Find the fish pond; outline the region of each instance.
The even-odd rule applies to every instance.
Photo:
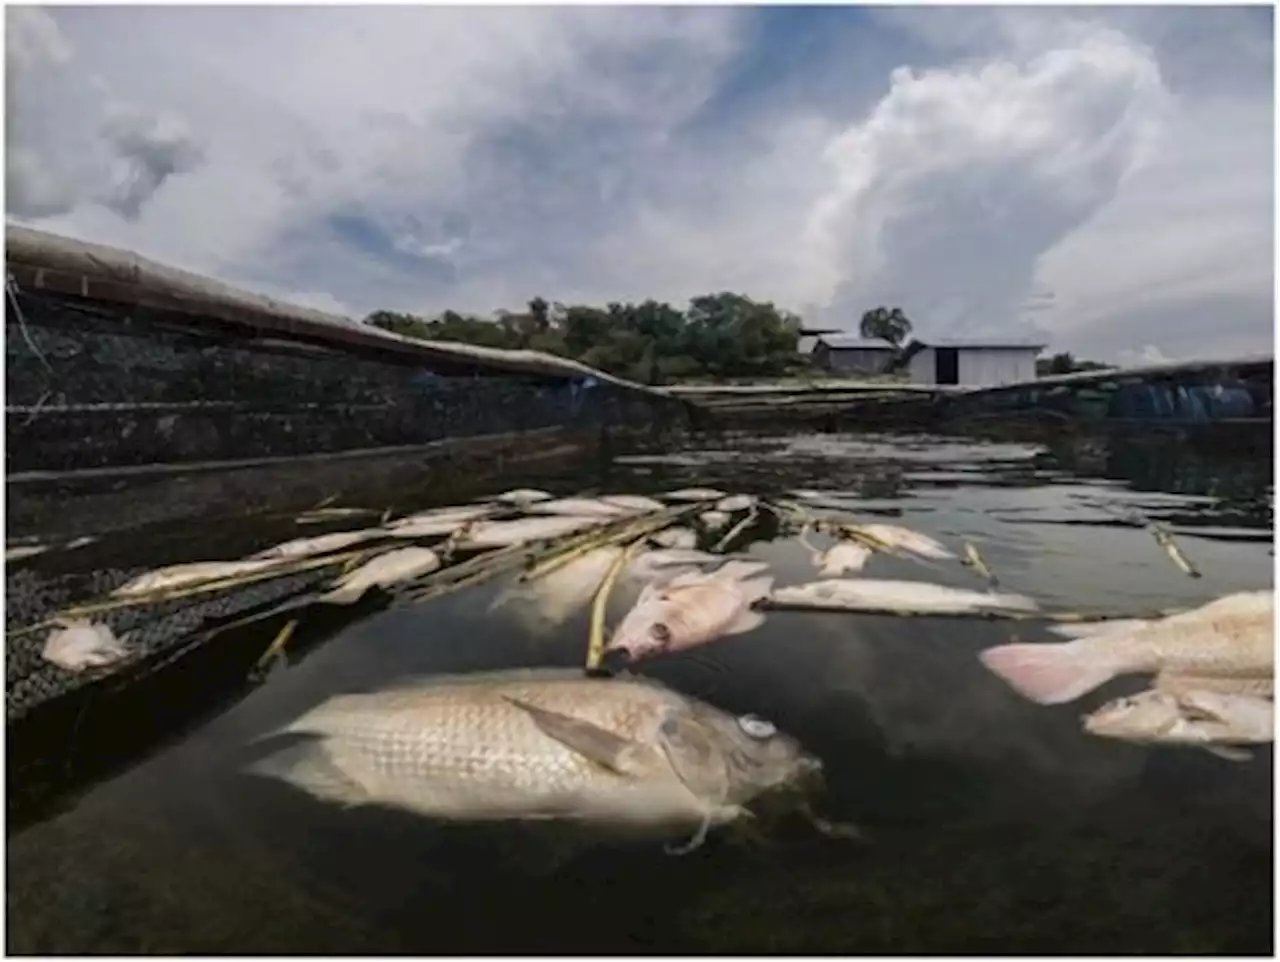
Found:
[[[1013,640],[1050,640],[1042,622],[771,610],[758,628],[637,664],[635,670],[729,712],[764,717],[825,762],[826,789],[812,801],[818,816],[859,827],[861,839],[828,837],[803,817],[778,818],[748,836],[714,829],[704,846],[677,858],[656,842],[593,837],[589,843],[539,825],[447,825],[386,807],[333,805],[285,781],[248,774],[249,745],[338,694],[376,691],[410,677],[583,664],[590,605],[550,628],[527,603],[494,603],[509,586],[498,579],[420,603],[390,605],[376,590],[354,606],[305,608],[284,660],[253,688],[148,757],[61,800],[60,808],[11,829],[7,855],[8,951],[22,953],[582,954],[673,953],[898,954],[1271,954],[1273,946],[1272,750],[1265,744],[1242,762],[1190,748],[1147,747],[1086,735],[1080,716],[1145,682],[1124,676],[1070,704],[1044,707],[1022,698],[980,664],[978,651]],[[1272,589],[1272,456],[1093,438],[1030,444],[866,433],[701,438],[683,450],[631,455],[577,473],[505,479],[562,495],[653,494],[694,485],[826,505],[859,519],[904,525],[957,549],[971,542],[1007,591],[1032,597],[1045,609],[1125,614],[1193,606],[1237,590]],[[232,517],[200,532],[201,558],[190,557],[191,532],[168,532],[100,551],[132,551],[132,566],[239,556],[297,535],[298,528]],[[811,552],[765,511],[729,549],[766,565],[782,587],[816,579]],[[861,575],[979,589],[983,582],[962,564],[876,555]],[[1125,511],[1166,523],[1202,577],[1188,577]],[[77,725],[85,740],[118,722],[88,702]],[[406,492],[397,512],[433,507],[429,492]],[[202,679],[188,679],[171,697],[193,699]],[[281,624],[276,620],[252,642],[267,645]],[[698,547],[713,548],[720,535],[704,531]]]

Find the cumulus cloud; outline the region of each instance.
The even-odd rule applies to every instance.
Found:
[[[1224,9],[1007,9],[759,10],[751,8],[189,8],[10,8],[9,212],[38,226],[120,246],[269,293],[304,291],[310,303],[352,310],[497,310],[540,295],[550,300],[669,298],[731,288],[780,302],[822,322],[853,329],[863,310],[880,303],[900,304],[926,334],[1042,329],[1053,347],[1109,359],[1153,345],[1172,356],[1271,341],[1271,19]],[[1224,316],[1210,338],[1203,311]]]

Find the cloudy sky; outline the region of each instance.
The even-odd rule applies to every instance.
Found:
[[[853,330],[863,310],[881,303],[902,306],[924,336],[1043,332],[1052,348],[1117,361],[1269,351],[1273,335],[1273,48],[1269,8],[768,8],[764,7],[356,8],[8,8],[6,207],[9,220],[121,247],[265,293],[356,316],[378,307],[423,312],[517,308],[534,295],[570,302],[687,297],[727,288],[798,310],[812,321]]]

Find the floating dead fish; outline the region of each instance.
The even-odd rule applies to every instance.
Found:
[[[819,577],[828,578],[839,577],[847,572],[860,572],[873,554],[872,550],[864,545],[848,541],[839,541],[825,551],[818,553],[814,560],[819,569]]]
[[[504,492],[492,498],[494,502],[519,506],[525,506],[533,503],[551,500],[554,496],[548,492],[536,489],[521,488]]]
[[[415,513],[389,522],[385,527],[391,529],[416,525],[427,522],[454,523],[459,524],[488,517],[494,513],[494,506],[487,504],[443,507]]]
[[[645,496],[625,495],[607,495],[600,497],[601,501],[629,512],[638,513],[647,513],[665,510],[666,506],[661,502]]]
[[[240,577],[281,566],[284,560],[277,558],[213,562],[198,562],[168,566],[145,573],[110,592],[112,597],[123,597],[148,594],[159,591],[175,589],[228,578]]]
[[[731,518],[727,513],[716,510],[712,510],[699,514],[698,518],[700,523],[709,531],[713,532],[722,528],[730,522]]]
[[[1269,699],[1209,692],[1190,691],[1180,695],[1150,689],[1136,695],[1112,700],[1083,719],[1083,729],[1092,734],[1139,744],[1194,746],[1231,761],[1248,761],[1251,753],[1233,745],[1271,743],[1274,737],[1274,703]]]
[[[49,550],[50,546],[37,544],[35,545],[23,545],[6,547],[5,562],[12,562],[39,555]]]
[[[49,636],[42,651],[42,657],[47,661],[69,671],[78,672],[91,668],[105,667],[125,659],[131,654],[129,647],[115,635],[109,625],[78,619],[66,619]]]
[[[1176,675],[1269,678],[1274,677],[1274,595],[1267,590],[1231,594],[1198,608],[1145,623],[1130,630],[1102,631],[1062,643],[1000,645],[981,652],[982,663],[1024,697],[1045,705],[1071,702],[1121,674],[1170,672]]]
[[[1152,619],[1109,619],[1090,622],[1053,624],[1046,626],[1049,632],[1069,638],[1097,637],[1105,634],[1130,632],[1154,623]]]
[[[557,569],[530,582],[517,584],[505,590],[493,603],[490,610],[506,605],[512,604],[531,629],[539,632],[561,625],[590,603],[596,591],[623,548],[616,546],[605,546],[587,552]]]
[[[716,500],[726,497],[726,492],[710,488],[687,488],[666,492],[662,496],[666,501],[685,501],[690,502]]]
[[[530,505],[527,508],[527,513],[535,515],[562,515],[582,517],[586,516],[612,518],[624,517],[635,512],[600,499],[582,498],[562,498]]]
[[[1273,675],[1248,677],[1225,675],[1199,675],[1182,673],[1174,671],[1165,671],[1156,675],[1152,688],[1174,694],[1180,695],[1190,692],[1206,692],[1267,698],[1274,697],[1275,680]]]
[[[459,547],[466,549],[489,547],[500,547],[562,537],[605,523],[608,518],[552,516],[548,517],[530,517],[505,521],[483,521],[471,526],[461,537]]]
[[[765,617],[751,608],[753,603],[769,594],[773,583],[772,575],[759,576],[768,566],[758,562],[730,561],[713,573],[685,572],[669,580],[647,583],[632,610],[626,615],[605,647],[606,666],[632,662],[663,652],[683,650],[726,636],[744,633],[761,625]]]
[[[697,533],[687,527],[672,527],[650,535],[649,539],[655,544],[663,548],[676,549],[692,549],[696,547],[698,539]]]
[[[878,579],[831,579],[775,589],[769,599],[770,606],[850,611],[869,613],[925,613],[941,615],[992,612],[1033,612],[1039,609],[1034,599],[1018,594],[998,592],[983,592],[915,581]]]
[[[421,547],[407,547],[389,551],[374,558],[340,577],[333,589],[321,595],[318,601],[335,604],[353,604],[374,586],[384,588],[428,574],[440,568],[442,563],[438,555],[429,549]]]
[[[337,696],[290,724],[284,731],[313,737],[257,760],[251,771],[288,782],[316,796],[346,806],[377,804],[402,808],[427,817],[455,820],[569,820],[646,833],[695,832],[691,843],[671,852],[688,851],[700,844],[709,828],[748,816],[747,804],[766,794],[782,791],[789,795],[818,786],[823,766],[797,742],[755,716],[735,717],[650,680],[637,678],[591,679],[576,670],[528,669],[413,681],[386,691]]]
[[[722,499],[714,506],[717,511],[731,514],[750,509],[756,505],[758,500],[755,496],[744,494],[737,494]]]
[[[956,560],[956,555],[935,539],[903,526],[884,523],[868,523],[845,527],[850,534],[867,538],[877,546],[882,546],[889,550],[901,550],[932,560]]]
[[[363,515],[378,514],[379,512],[373,509],[348,507],[325,507],[311,510],[300,515],[295,519],[298,524],[320,523],[331,520],[349,517],[355,517]]]
[[[387,537],[406,539],[418,539],[441,536],[452,535],[473,522],[454,518],[428,518],[405,521],[386,528],[385,533]]]
[[[387,533],[381,529],[366,529],[357,531],[338,532],[315,537],[290,540],[254,554],[251,558],[281,559],[286,558],[299,558],[335,552],[355,544],[381,537],[386,537]]]
[[[723,563],[725,556],[688,548],[673,548],[669,549],[646,551],[636,555],[628,566],[626,572],[627,577],[644,581],[648,581],[666,574],[675,574],[669,569]]]

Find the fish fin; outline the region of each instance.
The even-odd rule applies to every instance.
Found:
[[[1252,752],[1246,749],[1220,745],[1205,745],[1204,750],[1217,757],[1234,762],[1247,762],[1252,760],[1254,756]]]
[[[505,700],[524,711],[544,734],[589,760],[618,775],[629,776],[636,772],[632,757],[638,745],[589,722],[530,704],[511,696],[502,695]]]
[[[711,826],[712,819],[709,815],[703,818],[693,836],[685,843],[678,845],[664,845],[664,850],[666,854],[679,857],[692,852],[701,847],[705,842]]]
[[[723,636],[730,636],[748,632],[762,625],[766,620],[763,613],[748,608],[743,610],[723,632]]]
[[[979,653],[979,659],[987,669],[998,676],[1022,696],[1039,704],[1052,705],[1070,702],[1099,687],[1120,673],[1122,669],[1115,659],[1091,646],[1084,646],[1076,641],[1053,644],[1007,644],[986,649]]]
[[[283,782],[323,800],[349,807],[361,804],[369,798],[365,787],[341,769],[327,754],[317,738],[309,736],[297,740],[248,764],[245,769],[249,774]]]
[[[724,760],[707,731],[693,719],[672,714],[664,719],[659,727],[659,743],[675,774],[699,800],[720,803],[727,797],[729,790],[729,779]]]

